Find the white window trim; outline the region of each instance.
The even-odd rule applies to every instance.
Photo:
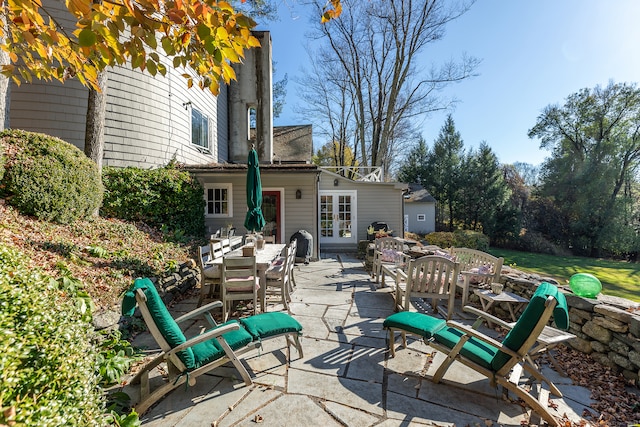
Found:
[[[426,221],[426,214],[417,214],[417,221],[422,222]]]
[[[191,105],[191,111],[189,115],[189,136],[190,146],[196,148],[198,151],[209,154],[212,153],[211,144],[212,146],[212,128],[211,117],[203,110],[195,106]],[[206,117],[207,133],[207,145],[206,147],[193,143],[193,114],[194,110],[204,117]]]
[[[230,183],[216,183],[214,184],[206,184],[204,187],[205,211],[205,218],[233,218],[233,185]],[[222,214],[208,213],[208,209],[207,205],[209,201],[207,198],[208,191],[212,189],[226,189],[228,196],[228,214]]]

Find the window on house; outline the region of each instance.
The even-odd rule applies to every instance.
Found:
[[[209,217],[233,217],[232,206],[232,184],[217,184],[215,185],[210,185],[205,187],[206,203],[206,210],[205,215]]]
[[[209,142],[209,120],[208,116],[197,109],[193,106],[192,111],[191,130],[192,144],[208,150],[210,145]]]
[[[424,214],[417,214],[417,221],[426,221],[426,215]]]

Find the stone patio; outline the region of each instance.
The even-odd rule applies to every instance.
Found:
[[[444,356],[421,341],[411,339],[408,350],[397,346],[396,358],[390,358],[386,349],[386,332],[382,328],[383,320],[393,312],[393,299],[388,289],[376,289],[361,261],[349,254],[327,254],[320,261],[294,267],[297,289],[292,296],[291,312],[304,327],[302,342],[305,357],[301,360],[293,347],[290,356],[283,337],[265,341],[262,349],[245,354],[242,358],[254,381],[254,386],[246,387],[233,367],[221,368],[199,378],[195,386],[173,391],[141,417],[144,427],[239,426],[391,426],[518,426],[531,415],[530,411],[504,397],[500,390],[490,387],[488,380],[457,362],[445,376],[445,383],[435,384],[429,379]],[[590,403],[589,390],[571,384],[570,380],[545,367],[543,373],[556,383],[564,394],[562,399],[553,398],[559,418],[564,413],[574,422]],[[196,296],[173,305],[172,312],[175,317],[196,307]],[[153,350],[154,341],[145,333],[136,338],[135,344]],[[535,417],[530,419],[534,425],[540,421]]]

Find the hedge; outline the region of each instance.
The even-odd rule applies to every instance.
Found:
[[[102,216],[111,217],[132,221],[142,221],[150,225],[174,232],[179,232],[186,235],[202,237],[205,231],[204,218],[204,190],[200,183],[188,173],[171,164],[165,167],[156,169],[142,169],[133,167],[121,168],[108,167],[103,169],[103,181],[106,189],[103,204],[100,212]]]
[[[0,243],[0,394],[1,400],[0,425],[19,426],[93,426],[106,425],[104,401],[98,382],[96,371],[96,352],[92,344],[95,336],[87,317],[86,305],[72,296],[70,289],[61,289],[61,283],[43,274],[25,261],[24,256],[13,249]]]

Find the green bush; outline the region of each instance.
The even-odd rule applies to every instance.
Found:
[[[459,247],[465,247],[487,252],[489,248],[489,238],[485,235],[479,232],[468,230],[457,230],[453,232],[434,232],[426,235],[425,238],[428,244],[436,245],[442,248]]]
[[[443,249],[452,247],[456,246],[455,241],[454,234],[451,232],[433,232],[425,235],[425,241],[429,244],[438,246]]]
[[[99,207],[102,202],[103,190],[101,179],[96,164],[88,158],[76,147],[57,138],[47,135],[17,130],[7,130],[0,133],[0,145],[8,156],[5,160],[6,170],[0,184],[0,188],[11,204],[24,214],[35,216],[40,219],[66,224],[71,223],[78,219],[90,217]]]
[[[0,394],[1,400],[0,425],[23,426],[97,426],[106,424],[104,399],[98,384],[99,379],[96,373],[96,353],[92,345],[94,338],[93,329],[88,321],[87,304],[75,297],[65,285],[43,274],[25,261],[23,255],[0,243],[0,359]]]
[[[106,190],[100,215],[133,221],[141,221],[161,229],[176,236],[188,235],[201,237],[205,232],[204,217],[204,191],[199,182],[188,173],[180,170],[171,164],[165,167],[149,170],[131,167],[123,168],[104,167],[103,180]]]
[[[454,233],[455,246],[460,247],[465,247],[482,251],[487,252],[489,248],[489,237],[481,233],[476,231],[466,230],[456,230]]]

